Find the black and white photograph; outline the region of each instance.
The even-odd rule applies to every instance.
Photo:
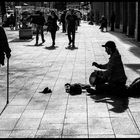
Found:
[[[140,138],[140,3],[138,0],[130,1],[106,1],[46,1],[40,0],[32,1],[11,1],[0,1],[0,138],[55,138],[62,139],[69,138],[73,139],[80,138],[86,139],[103,138]]]

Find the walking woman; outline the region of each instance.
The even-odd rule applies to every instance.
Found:
[[[55,45],[56,31],[58,30],[58,26],[57,23],[58,17],[53,10],[52,12],[51,10],[51,13],[48,17],[47,24],[46,25],[48,26],[47,31],[49,31],[51,33],[52,43],[52,47],[56,46]]]

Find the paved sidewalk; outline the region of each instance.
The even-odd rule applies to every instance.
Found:
[[[76,46],[79,48],[74,50],[65,49],[68,43],[67,35],[66,35],[59,30],[57,33],[56,42],[56,48],[52,50],[49,46],[51,45],[51,38],[49,33],[45,35],[46,42],[41,46],[38,47],[34,46],[35,42],[35,39],[27,41],[18,41],[18,31],[6,31],[12,51],[12,56],[10,60],[10,99],[8,105],[0,117],[0,138],[7,138],[140,138],[140,98],[130,98],[126,99],[97,96],[90,98],[85,91],[80,95],[72,96],[66,93],[64,87],[64,83],[88,83],[89,74],[96,68],[91,66],[93,61],[97,61],[100,63],[104,63],[108,61],[108,56],[101,45],[110,40],[114,40],[122,56],[127,76],[128,77],[127,84],[128,86],[140,73],[140,48],[133,43],[126,37],[122,34],[110,32],[100,32],[99,26],[89,25],[83,21],[76,34]],[[52,93],[48,94],[38,93],[46,87],[52,88]],[[4,92],[0,89],[0,93]],[[127,107],[122,105],[125,103]]]

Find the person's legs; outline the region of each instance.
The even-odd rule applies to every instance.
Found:
[[[72,32],[72,47],[75,47],[75,29],[73,29]]]
[[[39,33],[39,28],[37,26],[36,31],[36,44],[34,45],[38,45]]]
[[[43,26],[41,26],[40,31],[41,29],[41,33],[42,43],[44,43],[45,42],[43,30]]]
[[[67,30],[68,34],[69,45],[71,45],[72,40],[71,37],[71,30],[69,29]]]
[[[56,31],[51,31],[52,42],[52,46],[56,45],[55,44],[55,41]]]

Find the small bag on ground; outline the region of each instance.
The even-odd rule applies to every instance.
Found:
[[[81,85],[77,83],[73,84],[70,84],[69,83],[65,84],[65,86],[66,92],[72,95],[78,95],[82,93],[82,89]]]

